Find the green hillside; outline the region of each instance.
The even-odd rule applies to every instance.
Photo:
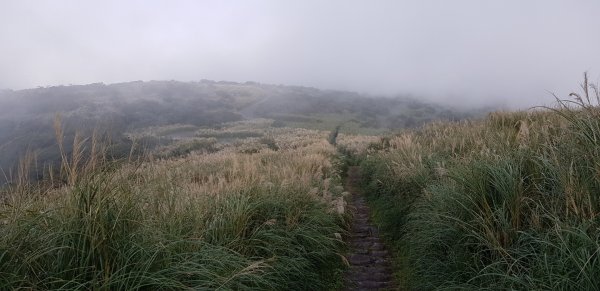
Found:
[[[400,134],[378,139],[350,138],[340,140],[350,162],[361,166],[365,191],[389,243],[395,247],[397,277],[409,290],[597,290],[600,285],[600,215],[600,114],[598,89],[585,81],[582,94],[572,94],[574,99],[561,101],[559,107],[526,111],[493,113],[481,120],[429,124],[420,129],[406,130]]]
[[[229,122],[262,118],[273,120],[273,127],[288,127],[329,130],[341,124],[343,132],[366,133],[382,133],[391,129],[416,126],[435,119],[461,119],[474,114],[470,112],[463,112],[409,99],[372,97],[350,92],[320,90],[315,88],[261,84],[252,82],[240,83],[202,80],[198,82],[156,81],[144,82],[140,81],[107,85],[101,83],[75,86],[61,86],[0,92],[0,167],[4,172],[0,180],[7,180],[14,176],[19,158],[30,152],[35,154],[36,164],[34,176],[41,177],[49,165],[58,165],[60,158],[53,127],[53,120],[58,113],[64,127],[64,139],[73,140],[77,134],[83,137],[90,137],[93,133],[110,143],[107,153],[117,159],[131,154],[132,145],[137,151],[151,149],[169,144],[181,137],[194,137],[197,130],[218,129]],[[67,154],[72,151],[72,143],[64,143]],[[85,140],[85,150],[90,150],[89,140]]]

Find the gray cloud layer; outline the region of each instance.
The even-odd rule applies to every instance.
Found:
[[[578,85],[583,71],[589,70],[595,81],[600,75],[600,0],[567,1],[551,0],[492,0],[303,1],[147,1],[7,0],[0,3],[0,88],[22,88],[48,85],[159,79],[194,80],[205,79],[291,84],[350,90],[375,94],[411,94],[445,102],[476,104],[492,102],[523,106],[551,102],[548,90],[564,96]]]

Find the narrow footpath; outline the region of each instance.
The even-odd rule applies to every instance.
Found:
[[[345,290],[398,290],[392,279],[391,258],[380,237],[377,228],[370,222],[370,210],[364,198],[358,189],[360,181],[360,169],[357,167],[351,167],[348,172],[348,176],[346,188],[351,194],[351,198],[348,202],[353,213],[353,218],[350,231],[346,239],[346,241],[349,247],[349,251],[346,257],[350,265],[349,269],[345,275]]]

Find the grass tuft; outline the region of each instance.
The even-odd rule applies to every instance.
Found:
[[[581,93],[570,94],[575,100],[557,100],[558,107],[539,109],[527,112],[496,112],[482,120],[429,124],[420,129],[408,131],[353,152],[353,159],[359,161],[364,175],[364,185],[386,237],[394,246],[398,259],[397,275],[407,287],[415,289],[522,290],[598,290],[600,285],[600,219],[600,123],[599,94],[596,86],[588,82],[586,74]]]

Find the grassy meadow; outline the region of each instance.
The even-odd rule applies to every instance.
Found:
[[[309,88],[263,87],[272,90],[315,95],[313,99],[293,98],[295,106],[260,101],[260,94],[245,96],[248,85],[236,85],[241,91],[215,91],[219,98],[202,101],[243,100],[240,106],[228,106],[237,117],[199,122],[191,112],[189,119],[176,118],[181,108],[174,108],[169,121],[139,123],[109,136],[103,129],[78,131],[72,119],[54,119],[54,133],[44,132],[44,141],[51,135],[58,142],[42,144],[53,148],[52,163],[46,163],[43,150],[26,152],[0,189],[0,289],[57,290],[340,290],[343,286],[343,273],[347,266],[343,238],[348,229],[350,215],[341,181],[348,166],[360,166],[364,193],[372,208],[374,217],[394,255],[395,277],[407,290],[600,290],[600,96],[597,87],[585,81],[582,92],[552,108],[538,108],[526,111],[489,113],[486,118],[457,121],[431,122],[417,128],[412,127],[437,116],[451,121],[459,118],[438,108],[411,103],[399,113],[426,112],[415,121],[386,110],[387,99],[372,111],[356,113],[322,101]],[[377,124],[395,121],[407,127],[396,134]],[[367,101],[352,98],[351,109]],[[377,120],[379,110],[386,113],[389,120]],[[215,90],[209,85],[196,85],[198,90]],[[323,107],[323,112],[307,114],[314,107]],[[110,154],[116,144],[120,145],[118,155]],[[150,121],[153,114],[140,110]]]
[[[57,166],[61,160],[52,128],[52,120],[56,113],[62,114],[65,139],[73,140],[76,133],[90,137],[94,131],[111,139],[111,146],[108,152],[114,158],[126,158],[133,143],[141,144],[147,149],[160,149],[163,145],[193,137],[213,137],[226,141],[242,137],[258,137],[246,131],[222,131],[221,127],[230,123],[261,119],[270,119],[273,127],[282,128],[289,127],[329,131],[343,123],[342,132],[367,134],[382,133],[394,128],[417,126],[440,118],[453,120],[479,115],[483,110],[460,110],[400,96],[395,98],[375,97],[351,92],[326,90],[307,87],[261,84],[253,82],[240,83],[221,81],[202,80],[198,82],[157,81],[106,84],[100,83],[84,85],[55,86],[21,90],[0,90],[0,172],[5,171],[7,175],[0,174],[0,187],[12,180],[10,170],[16,167],[20,158],[30,151],[37,152],[38,167],[30,174],[34,178],[44,175],[42,170],[49,165]],[[73,144],[65,142],[64,152],[71,153]],[[146,138],[132,141],[131,136],[141,136]]]
[[[62,152],[63,162],[53,175],[42,180],[29,180],[26,174],[0,192],[0,289],[63,290],[176,290],[183,289],[206,290],[317,290],[338,288],[344,266],[341,236],[345,223],[345,205],[335,148],[327,142],[327,132],[297,129],[276,129],[276,135],[253,124],[233,123],[228,127],[255,127],[270,139],[252,137],[221,144],[204,137],[187,140],[141,156],[130,156],[130,160],[112,161],[102,156],[101,141],[93,141],[94,150],[83,150],[84,138],[77,138],[72,146],[73,153]],[[34,158],[22,160],[23,174]],[[60,123],[55,123],[59,141],[63,140]]]
[[[341,137],[338,144],[347,155],[348,162],[361,166],[365,192],[375,212],[375,217],[395,252],[396,277],[408,290],[600,290],[600,105],[599,89],[585,80],[581,94],[572,94],[570,101],[559,101],[557,108],[539,108],[527,111],[490,113],[485,119],[445,123],[431,123],[419,129],[409,130],[387,137]]]

